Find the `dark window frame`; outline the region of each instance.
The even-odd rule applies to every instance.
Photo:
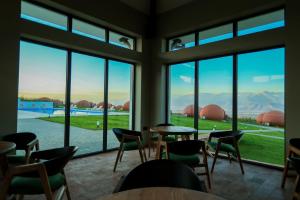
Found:
[[[65,109],[64,140],[64,146],[70,146],[70,116],[70,112],[71,90],[71,77],[72,65],[71,61],[72,53],[76,53],[85,55],[99,58],[104,59],[105,67],[105,72],[104,81],[107,81],[108,84],[108,72],[106,68],[109,60],[125,63],[132,65],[132,79],[133,83],[131,87],[132,92],[131,97],[132,101],[132,105],[131,128],[133,130],[135,130],[136,96],[136,68],[137,64],[133,62],[130,62],[106,56],[100,56],[96,54],[80,51],[75,49],[62,47],[58,45],[31,39],[22,36],[20,39],[20,43],[22,41],[35,44],[40,45],[47,47],[63,50],[67,52],[66,77],[65,82],[66,80],[65,103]],[[75,157],[75,158],[79,157],[83,157],[111,151],[118,148],[107,149],[107,113],[105,114],[105,109],[107,111],[107,106],[105,106],[103,120],[104,124],[103,131],[103,136],[102,151],[98,151],[81,154]],[[104,102],[108,97],[108,85],[105,85],[104,86]]]
[[[66,32],[71,32],[69,33],[76,34],[72,32],[72,25],[73,19],[76,19],[88,24],[101,28],[105,30],[105,40],[104,42],[109,44],[112,45],[114,45],[109,43],[109,35],[108,35],[110,31],[120,34],[131,39],[133,39],[133,49],[125,48],[131,50],[136,51],[136,44],[137,38],[128,34],[120,32],[120,31],[113,29],[107,26],[104,26],[98,23],[90,21],[78,16],[75,16],[71,14],[58,9],[50,6],[46,4],[32,0],[21,0],[20,3],[23,1],[51,11],[55,12],[59,14],[65,15],[67,18],[67,28]],[[94,40],[97,42],[102,42],[104,41],[100,41],[93,39]],[[54,27],[49,26],[49,27],[54,28]],[[80,37],[84,37],[86,36],[82,36]],[[113,46],[118,46],[116,45],[115,45]],[[20,13],[21,15],[21,10]]]

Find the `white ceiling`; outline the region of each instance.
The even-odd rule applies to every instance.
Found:
[[[196,0],[156,0],[157,6],[156,11],[157,9],[157,14],[160,14],[176,8],[189,3]],[[133,8],[142,12],[146,14],[149,14],[150,6],[150,1],[155,1],[153,0],[119,0],[122,2]]]

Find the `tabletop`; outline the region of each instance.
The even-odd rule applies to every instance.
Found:
[[[14,149],[15,149],[16,145],[15,143],[3,141],[0,141],[0,155],[3,154],[5,154],[9,152]]]
[[[152,127],[150,130],[150,131],[155,132],[157,132],[161,134],[167,133],[170,134],[180,134],[178,135],[187,134],[192,134],[197,132],[197,130],[193,128],[181,126],[155,126],[157,127]]]
[[[198,191],[180,188],[158,187],[150,187],[148,188],[143,188],[124,191],[119,193],[115,193],[101,198],[96,199],[99,200],[188,200],[225,200],[225,199],[214,195],[209,193],[200,192]]]

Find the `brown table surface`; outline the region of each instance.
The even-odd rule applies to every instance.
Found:
[[[16,145],[15,143],[3,141],[0,141],[0,155],[3,155],[9,152],[14,149],[15,149]]]
[[[152,132],[156,132],[162,135],[190,135],[197,132],[197,130],[193,128],[181,126],[157,126],[155,127],[150,128],[151,133]]]
[[[224,200],[226,199],[213,195],[213,194],[196,191],[187,189],[180,188],[158,187],[151,187],[147,188],[143,188],[124,191],[119,193],[115,193],[101,198],[96,199],[98,200]]]

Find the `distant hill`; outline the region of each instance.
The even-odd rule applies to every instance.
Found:
[[[262,112],[270,111],[271,110],[275,110],[284,111],[284,93],[280,92],[269,92],[265,92],[257,93],[239,93],[238,98],[238,107],[239,115],[242,115],[244,117],[253,117]],[[212,94],[214,93],[199,93],[199,106],[203,107],[209,104],[216,104],[222,107],[229,116],[231,116],[232,106],[232,94],[226,93]],[[172,104],[171,110],[176,113],[181,112],[184,108],[184,107],[188,105],[193,104],[193,95],[184,95],[182,96],[173,96],[171,102],[171,106]]]

